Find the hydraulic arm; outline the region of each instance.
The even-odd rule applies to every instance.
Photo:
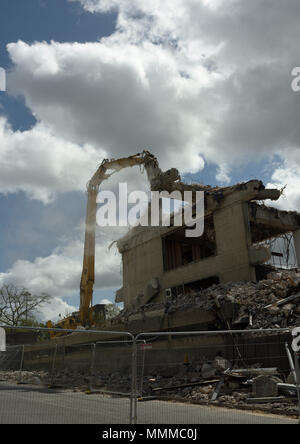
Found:
[[[96,223],[97,197],[101,183],[109,178],[116,172],[128,167],[132,167],[138,165],[144,165],[147,172],[148,179],[151,185],[154,180],[161,172],[156,158],[148,152],[144,151],[128,158],[114,159],[111,160],[105,159],[87,185],[88,196],[86,221],[83,267],[80,288],[80,320],[83,325],[90,324],[90,308],[92,304],[94,281],[95,283],[95,243]]]

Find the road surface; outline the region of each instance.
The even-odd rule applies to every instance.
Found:
[[[10,385],[0,383],[0,424],[129,424],[130,400],[123,398],[111,398],[98,394],[88,395],[78,392],[51,390],[23,385]],[[248,424],[297,424],[297,421],[288,418],[220,408],[159,401],[138,402],[138,423],[143,424]]]

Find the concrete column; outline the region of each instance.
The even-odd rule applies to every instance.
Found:
[[[298,267],[300,267],[300,229],[293,233],[295,247],[297,260],[298,264]]]
[[[222,208],[214,213],[214,222],[216,233],[217,249],[217,253],[220,258],[220,273],[221,281],[225,282],[232,281],[248,281],[255,280],[255,271],[250,262],[249,252],[249,248],[251,244],[250,232],[245,213],[245,204],[242,202],[238,202],[231,206]]]

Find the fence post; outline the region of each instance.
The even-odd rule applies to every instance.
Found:
[[[93,345],[92,343],[92,347],[91,364],[91,375],[94,375],[95,358],[96,344],[97,343],[94,343]]]
[[[145,349],[146,340],[144,340],[143,343],[144,343],[143,352],[142,363],[141,378],[140,395],[142,398],[143,394],[143,386],[144,374],[145,364],[146,348]]]
[[[66,347],[65,342],[64,340],[63,349],[63,369],[65,372],[66,368],[65,362],[66,352]]]
[[[294,352],[295,369],[297,390],[298,404],[298,413],[299,425],[300,423],[300,385],[299,387],[300,381],[300,373],[298,357],[298,353],[296,352]]]
[[[95,363],[96,347],[96,343],[95,343],[91,345],[91,360],[90,375],[91,375],[89,383],[89,390],[92,391],[94,385],[95,371]]]
[[[297,374],[295,369],[295,365],[293,361],[291,353],[289,347],[287,343],[285,343],[285,346],[289,363],[291,371],[295,384],[297,384]]]
[[[51,382],[50,386],[53,386],[54,379],[54,375],[56,359],[57,354],[58,344],[56,344],[55,347],[53,359],[52,363],[51,376]]]
[[[23,368],[24,358],[25,345],[23,343],[22,347],[21,358],[20,369],[19,380],[19,384],[23,383],[22,382],[22,372]]]
[[[132,352],[132,385],[131,390],[130,409],[130,424],[137,424],[137,342],[135,337],[134,336],[132,347],[133,347]]]

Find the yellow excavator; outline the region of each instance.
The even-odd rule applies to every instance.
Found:
[[[75,329],[79,326],[91,326],[93,323],[93,310],[92,306],[94,282],[95,282],[95,243],[96,223],[97,197],[101,183],[105,180],[109,179],[113,174],[125,168],[136,166],[143,166],[147,172],[148,180],[152,184],[154,180],[161,172],[158,165],[157,159],[147,151],[125,158],[115,159],[104,159],[94,175],[88,183],[87,188],[88,196],[86,216],[85,233],[84,250],[83,267],[80,285],[80,306],[79,313],[75,313],[59,321],[55,326],[64,329]],[[55,327],[52,322],[48,320],[47,325],[48,329]],[[58,335],[53,333],[52,337]]]
[[[152,189],[156,177],[161,174],[157,160],[154,156],[147,151],[125,158],[107,160],[105,158],[92,178],[89,182],[87,187],[88,193],[88,197],[86,219],[83,267],[80,285],[80,322],[82,326],[91,325],[93,314],[92,306],[94,282],[95,282],[95,239],[96,225],[97,197],[101,183],[105,180],[109,179],[113,174],[125,168],[137,166],[144,166]]]

